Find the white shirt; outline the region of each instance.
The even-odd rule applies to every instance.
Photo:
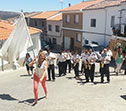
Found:
[[[107,55],[111,56],[112,58],[112,54],[113,55],[111,50],[110,49],[107,51]]]
[[[80,57],[77,53],[77,55],[74,54],[72,58],[73,62],[75,59],[80,59]]]
[[[49,55],[47,52],[46,56],[48,60],[48,64],[51,65],[55,64],[54,63],[54,59],[51,58],[55,58],[55,55],[54,54],[50,52]]]
[[[71,53],[69,52],[67,53],[66,54],[66,59],[69,60],[71,59]]]
[[[88,60],[88,55],[84,53],[81,54],[82,62],[86,63],[87,61],[85,60]]]
[[[96,54],[92,52],[91,54],[88,54],[88,59],[89,63],[94,64],[96,63],[94,62],[90,62],[90,60],[95,59],[97,59],[97,55]]]
[[[66,52],[64,53],[62,53],[63,58],[63,62],[65,62],[67,57],[66,56]]]
[[[38,65],[38,61],[36,64],[35,73],[34,74],[38,76],[40,78],[41,78],[44,72],[44,69],[48,67],[45,65],[45,62],[47,61],[43,61],[39,69]],[[47,74],[47,71],[46,72]]]
[[[104,58],[108,60],[109,61],[104,61],[104,64],[110,64],[111,58],[111,56],[107,53],[106,57]]]
[[[64,60],[63,55],[62,54],[58,54],[57,59],[58,57],[58,62],[63,62]]]

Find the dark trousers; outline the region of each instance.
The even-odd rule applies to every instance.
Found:
[[[51,77],[50,72],[52,72],[52,79],[55,80],[55,75],[54,64],[53,65],[49,65],[48,70],[48,79],[51,80]]]
[[[95,64],[90,64],[90,66],[91,68],[88,67],[86,77],[86,79],[88,82],[90,77],[92,83],[93,81],[94,83],[94,76],[95,68]]]
[[[66,69],[67,67],[68,65],[69,71],[70,74],[71,70],[71,60],[67,60],[66,62],[67,64]],[[67,69],[66,70],[67,72]]]
[[[65,60],[63,63],[62,61],[62,71],[65,76],[66,74],[67,64]]]
[[[104,66],[105,67],[101,68],[101,82],[104,82],[104,75],[106,75],[108,83],[109,81],[110,83],[110,75],[109,68],[109,64],[104,64]]]
[[[81,69],[81,73],[82,73],[84,69],[85,71],[85,67],[83,63],[82,64]]]
[[[89,81],[89,70],[88,65],[86,68],[85,65],[83,65],[84,68],[86,81]]]
[[[60,76],[61,76],[63,72],[63,64],[64,63],[60,62],[58,63],[59,75]]]
[[[74,67],[74,69],[75,77],[79,77],[79,63],[77,63]]]

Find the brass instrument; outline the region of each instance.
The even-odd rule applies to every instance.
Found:
[[[91,59],[90,62],[87,60],[86,59],[87,62],[86,67],[90,68],[88,69],[91,70]]]
[[[76,58],[74,61],[73,66],[75,67],[78,62],[79,62],[79,58]]]
[[[86,58],[85,69],[89,68],[88,67],[88,60]]]
[[[104,59],[102,59],[101,64],[101,68],[104,68]]]
[[[91,70],[91,64],[88,64],[89,70]]]
[[[103,56],[102,59],[101,64],[101,68],[104,68],[104,61],[106,60],[104,60],[106,56],[106,54],[101,55]]]

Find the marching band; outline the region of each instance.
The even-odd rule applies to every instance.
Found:
[[[112,51],[108,48],[110,47],[106,47],[101,53],[97,54],[97,52],[93,52],[93,50],[91,49],[84,49],[81,54],[80,56],[78,52],[76,49],[75,53],[71,52],[68,50],[67,51],[63,50],[58,54],[57,53],[57,57],[53,57],[49,50],[47,50],[47,57],[49,66],[48,70],[49,80],[51,80],[50,76],[50,72],[52,69],[52,79],[55,80],[55,73],[54,60],[56,60],[56,65],[57,63],[58,69],[59,77],[63,75],[66,75],[67,73],[71,73],[72,68],[74,70],[75,78],[76,79],[80,79],[80,72],[85,76],[86,82],[92,81],[90,82],[94,83],[94,79],[95,69],[96,62],[98,62],[100,65],[100,69],[101,83],[105,82],[104,81],[104,76],[108,77],[107,78],[107,81],[109,84],[110,80],[110,73],[109,68],[112,56]],[[79,70],[79,66],[81,62],[81,71]],[[118,71],[120,70],[119,68]],[[68,68],[68,72],[67,70]],[[123,59],[124,61],[124,58]]]

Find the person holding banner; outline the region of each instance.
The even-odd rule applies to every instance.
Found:
[[[33,105],[37,104],[38,98],[38,86],[39,82],[40,82],[43,88],[45,93],[45,97],[48,98],[47,94],[46,81],[47,75],[48,63],[46,59],[46,56],[44,52],[40,52],[38,56],[38,60],[36,59],[35,59],[28,65],[30,66],[34,66],[32,65],[36,64],[36,66],[34,74],[34,80],[33,78],[34,82],[34,90],[35,100],[33,104]]]

